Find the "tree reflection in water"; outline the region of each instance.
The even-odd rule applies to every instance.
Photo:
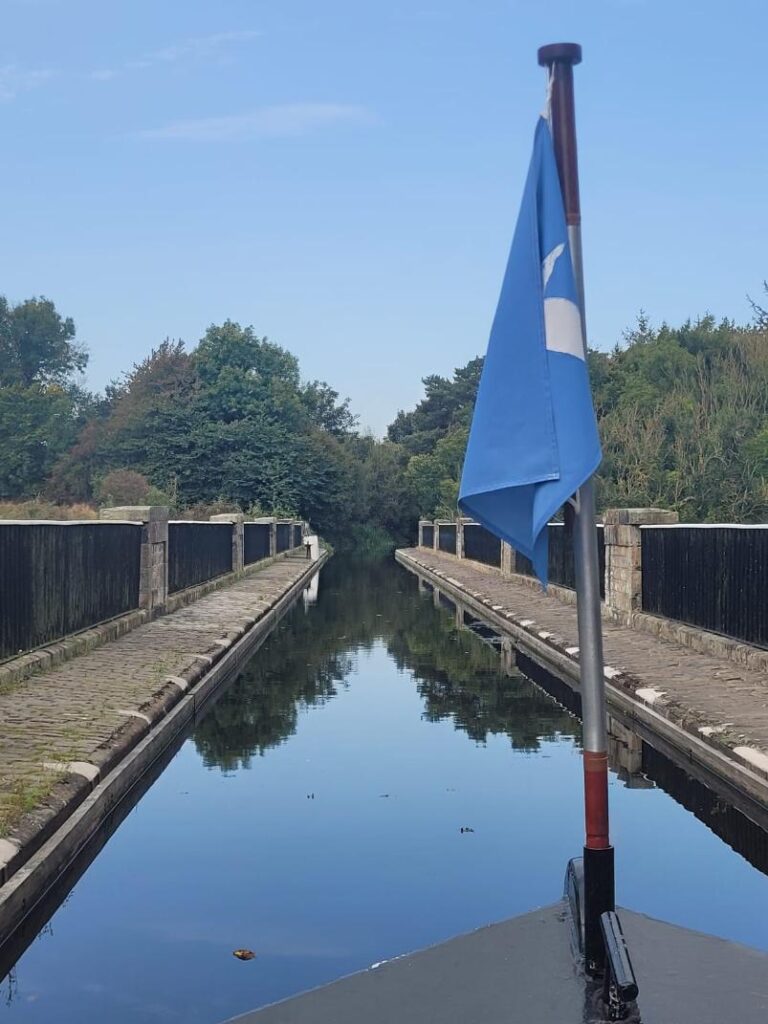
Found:
[[[475,742],[484,743],[489,735],[507,734],[515,750],[536,751],[541,741],[563,733],[578,740],[580,723],[516,671],[505,673],[498,652],[468,629],[458,628],[455,613],[434,606],[431,595],[420,594],[416,578],[390,561],[357,561],[336,557],[323,569],[318,603],[309,608],[296,606],[225,694],[214,704],[196,730],[193,738],[205,764],[229,771],[250,765],[252,758],[286,741],[295,731],[301,709],[330,700],[346,682],[355,667],[357,653],[383,643],[399,669],[412,673],[425,704],[424,717],[431,722],[449,718]]]

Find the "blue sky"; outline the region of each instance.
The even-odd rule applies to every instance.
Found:
[[[572,39],[583,44],[585,61],[576,72],[589,337],[593,345],[611,348],[642,307],[656,324],[707,312],[748,321],[747,292],[758,298],[768,267],[763,240],[768,236],[768,138],[763,67],[768,11],[764,0],[553,0],[280,0],[1,0],[0,81],[2,227],[0,291],[13,301],[44,293],[75,321],[91,353],[88,384],[100,389],[168,335],[194,344],[210,323],[232,317],[296,353],[306,377],[326,379],[351,401],[363,424],[381,432],[399,409],[414,405],[426,373],[449,373],[485,348],[545,87],[535,50],[541,43]]]

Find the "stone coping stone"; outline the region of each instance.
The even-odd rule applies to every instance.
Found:
[[[679,523],[679,516],[677,512],[665,509],[650,507],[644,508],[630,508],[608,509],[604,511],[603,520],[605,525],[629,525],[658,524],[673,525]]]
[[[116,506],[100,509],[99,514],[99,519],[108,521],[118,519],[141,522],[162,521],[168,520],[170,512],[169,508],[165,506]]]
[[[4,525],[43,526],[79,526],[126,525],[137,527],[142,525],[141,521],[127,517],[123,518],[117,517],[103,519],[61,520],[27,519],[0,519],[0,528]]]

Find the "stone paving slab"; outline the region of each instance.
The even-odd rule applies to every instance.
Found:
[[[156,619],[97,649],[27,679],[0,687],[0,863],[10,861],[26,839],[25,825],[33,816],[32,812],[51,799],[54,790],[63,786],[87,788],[107,763],[116,738],[127,731],[143,732],[238,638],[254,625],[308,569],[304,552],[285,556],[173,613]]]
[[[631,694],[635,699],[738,762],[764,780],[768,780],[768,674],[737,664],[730,660],[694,651],[684,645],[604,620],[603,625],[607,684]],[[553,654],[576,665],[578,658],[577,608],[509,577],[503,577],[498,570],[420,547],[399,552],[406,560],[440,575],[449,583],[552,650]]]

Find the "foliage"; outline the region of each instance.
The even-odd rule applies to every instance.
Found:
[[[57,459],[71,446],[89,414],[91,399],[75,382],[75,377],[86,365],[87,357],[83,349],[74,342],[75,329],[71,319],[62,319],[48,299],[31,299],[13,307],[0,296],[0,437],[4,438],[0,451],[0,498],[31,497],[41,490]]]
[[[41,499],[35,499],[26,501],[12,502],[0,502],[0,519],[7,520],[51,520],[56,521],[94,519],[98,518],[98,513],[93,506],[85,504],[61,505]]]
[[[364,504],[363,469],[352,446],[354,418],[333,389],[321,382],[302,383],[296,357],[248,328],[230,321],[210,327],[197,347],[188,354],[181,342],[166,340],[119,381],[113,384],[66,455],[58,460],[47,487],[59,497],[118,500],[114,493],[115,472],[137,474],[180,509],[217,506],[227,509],[254,509],[310,519],[317,530],[329,537],[348,535],[351,523],[365,521],[370,509]]]
[[[626,344],[609,354],[592,353],[590,359],[604,452],[599,481],[599,494],[601,507],[655,505],[677,510],[684,521],[763,521],[768,513],[768,332],[759,328],[738,328],[726,320],[718,324],[709,316],[674,329],[664,324],[655,331],[641,315],[636,328],[626,336]]]
[[[435,375],[424,378],[425,396],[410,413],[400,411],[388,431],[388,437],[399,444],[409,456],[404,474],[407,503],[419,518],[453,518],[457,513],[458,488],[471,418],[483,363],[482,357],[477,357],[464,366],[456,369],[451,379]]]
[[[424,378],[425,396],[411,413],[400,411],[388,430],[388,439],[402,445],[409,455],[430,453],[438,441],[457,428],[468,428],[482,370],[483,357],[476,357],[465,366],[455,370],[451,379],[434,375]]]
[[[611,353],[590,351],[590,373],[605,457],[598,476],[598,507],[654,505],[677,510],[684,521],[762,521],[768,517],[768,314],[754,302],[755,323],[741,328],[728,321],[717,323],[710,315],[674,328],[664,324],[655,330],[644,315]],[[421,517],[454,517],[469,415],[479,377],[479,360],[473,360],[449,381],[432,377],[425,379],[426,398],[410,413],[399,413],[389,432],[411,454],[405,470],[406,488]]]
[[[418,517],[453,518],[471,416],[483,363],[478,356],[448,377],[434,375],[424,378],[424,398],[410,411],[399,411],[383,442],[359,433],[348,405],[328,383],[302,380],[297,359],[278,345],[231,320],[209,328],[195,349],[168,338],[100,396],[88,395],[76,381],[88,361],[71,319],[61,317],[50,300],[33,298],[14,307],[0,297],[0,431],[6,443],[0,448],[0,499],[33,499],[42,493],[54,503],[166,503],[189,517],[233,510],[304,517],[339,549],[382,551],[413,539]],[[598,481],[599,505],[660,505],[678,510],[684,520],[761,520],[768,514],[768,312],[753,301],[754,323],[746,328],[708,318],[654,329],[644,315],[612,352],[590,352],[590,370],[605,454]]]
[[[95,496],[101,506],[132,505],[170,505],[169,497],[158,489],[152,486],[145,476],[135,471],[127,469],[117,469],[111,471],[99,480],[95,488]]]
[[[82,347],[75,342],[75,326],[71,318],[62,319],[51,301],[44,298],[32,298],[15,306],[10,306],[4,297],[0,297],[0,387],[15,386],[28,389],[35,384],[41,386],[58,385],[63,387],[70,382],[74,374],[83,370],[87,363],[87,355]]]

